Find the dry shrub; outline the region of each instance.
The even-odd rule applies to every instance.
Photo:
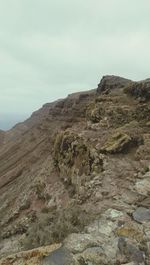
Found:
[[[31,224],[24,238],[21,242],[23,249],[26,250],[41,246],[50,244],[58,242],[61,242],[68,234],[73,233],[81,232],[86,225],[92,220],[92,217],[89,217],[89,214],[82,210],[80,206],[76,205],[72,206],[74,207],[69,207],[63,210],[60,210],[55,212],[43,213],[43,212],[38,215],[35,223]]]

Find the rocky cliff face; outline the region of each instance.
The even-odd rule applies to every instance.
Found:
[[[5,133],[0,131],[0,254],[1,258],[0,263],[4,265],[15,264],[42,264],[62,265],[76,264],[80,265],[117,264],[150,264],[150,162],[150,80],[136,82],[116,76],[104,76],[97,89],[81,93],[76,93],[56,102],[44,105],[42,109],[36,112],[25,122],[17,125],[11,130]],[[48,246],[55,243],[63,243],[59,245]]]

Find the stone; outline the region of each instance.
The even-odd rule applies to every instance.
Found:
[[[150,222],[145,223],[143,225],[144,229],[145,237],[148,243],[149,241],[150,243]]]
[[[120,237],[118,241],[118,246],[117,261],[119,261],[124,264],[124,263],[129,262],[133,262],[138,265],[145,264],[145,253],[140,250],[139,249],[135,244],[135,243],[128,239],[126,239],[122,237]]]
[[[150,241],[148,242],[147,243],[147,247],[149,255],[150,255]]]
[[[146,198],[143,200],[139,202],[137,202],[137,205],[140,206],[147,208],[150,208],[150,198],[148,198],[150,197]]]
[[[122,195],[122,197],[121,195],[123,201],[130,205],[138,204],[137,203],[137,202],[142,200],[146,197],[144,195],[140,194],[136,191],[133,191],[133,187],[131,187],[131,190],[126,190]]]
[[[99,221],[99,231],[100,233],[105,235],[106,236],[110,236],[111,233],[115,230],[116,224],[115,223],[111,221],[106,221],[108,222],[104,221]]]
[[[133,216],[134,220],[140,223],[148,222],[149,221],[150,223],[150,209],[144,208],[145,207],[140,207],[136,209],[137,210],[133,212]]]
[[[82,252],[86,249],[90,247],[99,246],[102,244],[103,240],[104,239],[99,236],[94,236],[96,235],[81,233],[83,234],[72,233],[74,234],[70,234],[64,241],[64,246],[70,251],[75,254],[78,253]]]
[[[88,233],[95,235],[100,235],[103,239],[103,243],[104,243],[106,238],[108,238],[112,236],[114,231],[115,231],[118,225],[118,221],[124,219],[122,220],[126,219],[126,215],[121,211],[119,211],[115,209],[109,208],[111,209],[106,210],[101,216],[102,217],[97,220],[96,220],[92,223],[86,228]]]
[[[63,247],[62,247],[58,249],[53,252],[48,256],[44,258],[41,264],[42,265],[74,265],[75,263],[74,258],[73,260],[73,256],[70,252],[70,251]]]
[[[118,238],[113,235],[112,236],[104,245],[103,243],[102,247],[103,249],[105,254],[106,254],[108,261],[109,259],[112,263],[114,262],[115,264],[116,259],[116,255],[118,247]]]
[[[142,195],[146,195],[147,196],[150,191],[150,177],[148,180],[148,178],[144,178],[146,179],[143,179],[139,181],[136,182],[135,187],[136,191],[140,194]]]
[[[116,220],[121,217],[124,216],[124,213],[115,209],[110,209],[112,208],[108,209],[109,210],[105,211],[105,214],[103,215],[105,215],[107,219]]]
[[[136,223],[134,223],[130,221],[131,222],[128,222],[124,224],[117,228],[116,232],[119,237],[123,237],[132,239],[133,240],[137,240],[135,241],[139,242],[143,241],[144,237],[144,234],[142,226]]]
[[[91,248],[87,248],[83,253],[79,254],[79,255],[78,259],[81,260],[81,259],[84,260],[85,264],[89,264],[89,262],[92,264],[97,265],[101,264],[102,265],[106,265],[108,264],[108,260],[107,257],[104,252],[102,248],[100,247],[93,247]]]

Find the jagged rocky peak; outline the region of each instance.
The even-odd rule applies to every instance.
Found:
[[[119,88],[123,88],[132,82],[131,80],[121,77],[113,75],[105,75],[107,76],[103,76],[99,84],[98,85],[97,92],[100,93],[106,91],[108,91],[112,89]]]
[[[124,92],[127,94],[136,98],[141,98],[145,100],[149,100],[150,98],[150,79],[148,79],[140,81],[134,81],[121,77],[113,75],[105,75],[107,76],[103,76],[99,84],[98,83],[97,93],[99,94],[103,93],[107,94],[108,93],[112,90],[117,89],[124,89]]]

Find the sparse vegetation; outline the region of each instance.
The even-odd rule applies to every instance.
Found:
[[[37,215],[37,217],[36,222],[32,223],[29,228],[24,238],[23,238],[21,243],[24,249],[26,250],[44,245],[50,244],[55,242],[60,242],[69,234],[75,232],[80,232],[83,230],[84,226],[88,224],[92,219],[92,216],[90,217],[89,213],[87,213],[77,205],[73,205],[63,210],[59,210],[55,212],[43,212]]]

